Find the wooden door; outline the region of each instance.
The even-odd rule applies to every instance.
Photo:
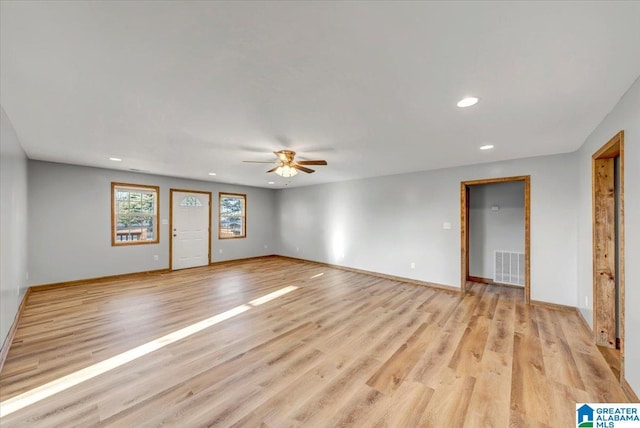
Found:
[[[594,159],[593,170],[594,178],[593,189],[594,206],[593,231],[594,251],[593,258],[594,268],[595,320],[596,344],[611,348],[616,348],[616,274],[616,236],[615,187],[614,158]]]
[[[624,224],[624,131],[620,131],[597,151],[592,157],[592,192],[593,210],[592,214],[593,232],[593,327],[596,344],[604,347],[620,349],[620,379],[624,379],[625,297]]]

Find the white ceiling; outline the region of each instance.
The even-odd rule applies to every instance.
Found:
[[[256,2],[37,2],[1,1],[0,99],[29,158],[126,170],[133,168],[164,175],[266,187],[282,187],[288,180],[264,173],[270,165],[248,164],[241,160],[275,160],[270,152],[284,148],[297,150],[301,159],[326,159],[329,165],[290,180],[296,186],[564,152],[576,150],[640,74],[640,2]],[[455,105],[465,95],[479,96],[481,103],[465,110]],[[480,152],[478,146],[488,143],[496,145],[493,151]],[[122,164],[109,161],[112,156],[123,158]]]

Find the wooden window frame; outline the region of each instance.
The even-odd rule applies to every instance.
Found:
[[[222,240],[225,239],[237,239],[246,238],[247,234],[247,198],[246,194],[226,192],[219,192],[218,205],[218,239]],[[242,216],[242,232],[240,235],[228,236],[223,236],[221,232],[222,228],[222,222],[223,216],[221,212],[222,201],[223,197],[233,197],[242,198],[243,202]]]
[[[160,206],[160,190],[159,186],[155,186],[138,184],[115,182],[111,182],[111,245],[115,247],[134,245],[159,244],[160,240],[159,208]],[[133,190],[137,189],[142,190],[149,190],[155,192],[156,196],[155,205],[155,217],[154,222],[155,228],[153,240],[125,241],[120,241],[116,240],[117,225],[116,202],[116,188],[128,188]]]

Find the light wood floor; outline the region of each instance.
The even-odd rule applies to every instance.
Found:
[[[0,420],[1,427],[23,426],[111,426],[134,427],[159,426],[330,427],[475,427],[574,426],[575,402],[625,402],[626,398],[577,314],[525,305],[519,290],[475,283],[467,296],[283,258],[275,257],[128,279],[110,280],[32,293],[0,378],[1,402],[158,338],[290,285],[297,289],[91,379],[18,410]]]

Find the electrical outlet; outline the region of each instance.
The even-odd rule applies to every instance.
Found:
[[[415,262],[411,262],[410,265],[411,269],[415,269]]]
[[[153,255],[153,259],[154,261],[158,261],[159,260],[159,256],[157,255]]]
[[[219,249],[219,253],[223,253],[223,249]]]
[[[448,230],[451,229],[451,223],[447,222],[446,222],[444,223],[443,224],[443,228]]]
[[[264,247],[266,249],[269,247],[265,244]]]
[[[299,252],[299,247],[296,247],[296,252]]]

